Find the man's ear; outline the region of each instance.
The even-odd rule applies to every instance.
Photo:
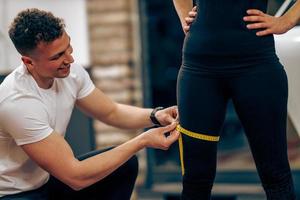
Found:
[[[26,56],[22,56],[21,59],[28,69],[32,69],[33,67],[33,61],[30,57]]]

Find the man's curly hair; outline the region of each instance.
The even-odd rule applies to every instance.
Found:
[[[58,38],[61,37],[64,32],[65,25],[63,20],[54,16],[52,13],[34,8],[30,8],[32,9],[27,9],[20,12],[15,18],[10,26],[8,33],[14,45],[18,51],[22,55],[28,55],[31,51],[35,49],[40,42],[48,43],[53,41]]]

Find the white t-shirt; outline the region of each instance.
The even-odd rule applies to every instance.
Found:
[[[76,64],[72,64],[70,73],[68,77],[54,80],[53,86],[49,89],[43,89],[39,87],[24,65],[20,66],[7,76],[0,86],[0,197],[8,194],[12,194],[35,189],[46,183],[49,177],[49,174],[32,161],[22,149],[20,145],[28,144],[42,140],[51,134],[54,130],[64,136],[76,100],[85,97],[91,93],[95,87],[84,68]]]

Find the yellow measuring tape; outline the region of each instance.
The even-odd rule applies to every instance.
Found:
[[[215,142],[219,141],[220,136],[212,136],[199,133],[196,133],[185,129],[179,125],[177,125],[176,130],[186,135],[197,139],[209,141],[213,141]]]
[[[190,131],[184,128],[179,125],[177,125],[176,130],[180,132],[181,133],[178,140],[179,142],[179,147],[180,159],[181,165],[182,175],[184,175],[185,169],[184,165],[183,152],[183,147],[182,134],[184,134],[190,137],[198,139],[212,142],[216,142],[219,141],[220,137],[218,136],[212,136],[203,134]]]

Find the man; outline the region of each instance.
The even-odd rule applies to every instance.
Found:
[[[65,30],[63,21],[50,13],[36,9],[28,9],[19,13],[10,26],[9,35],[16,48],[21,55],[23,64],[11,73],[3,82],[0,87],[0,199],[116,199],[120,200],[129,199],[134,185],[137,173],[137,161],[134,154],[142,148],[147,147],[166,149],[178,138],[179,134],[176,130],[177,107],[172,107],[165,109],[145,109],[119,104],[114,102],[94,86],[85,70],[80,66],[73,63],[71,40]],[[78,106],[82,111],[93,117],[106,123],[117,127],[134,129],[153,126],[153,122],[165,126],[158,128],[151,129],[123,144],[110,150],[94,152],[80,158],[75,158],[70,147],[63,137],[74,105]],[[164,136],[166,132],[170,132],[169,137]]]

